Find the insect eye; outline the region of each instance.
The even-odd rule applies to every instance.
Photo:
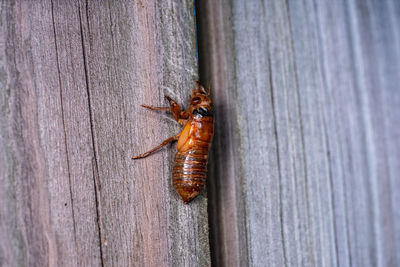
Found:
[[[200,102],[201,100],[201,98],[199,97],[194,97],[191,102],[193,103],[191,104],[196,104]]]

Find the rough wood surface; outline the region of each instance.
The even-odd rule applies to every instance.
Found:
[[[290,0],[274,1],[209,0],[198,2],[200,71],[202,82],[212,80],[217,123],[209,184],[210,217],[212,262],[217,266],[397,266],[400,262],[400,183],[400,31],[400,2],[367,0],[341,1]]]
[[[171,174],[174,151],[173,145],[146,159],[133,162],[130,157],[145,151],[180,131],[180,126],[163,114],[144,110],[139,104],[167,105],[163,94],[168,94],[185,105],[197,74],[195,42],[195,28],[193,1],[3,1],[1,5],[0,61],[0,266],[209,266],[207,199],[205,193],[188,205],[183,204],[172,187]]]

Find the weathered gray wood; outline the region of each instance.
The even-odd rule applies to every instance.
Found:
[[[200,36],[199,50],[202,81],[212,80],[217,123],[214,146],[213,161],[209,186],[212,260],[216,266],[398,266],[400,262],[400,213],[397,205],[400,201],[400,22],[399,18],[400,6],[398,1],[244,1],[199,1],[198,7]]]
[[[139,104],[166,105],[163,94],[168,94],[177,99],[180,104],[186,103],[197,74],[195,43],[194,8],[192,1],[11,1],[4,1],[1,6],[0,73],[0,266],[206,266],[210,264],[208,240],[207,198],[205,193],[188,205],[184,204],[175,193],[171,181],[171,172],[174,149],[165,149],[151,157],[140,161],[131,161],[131,156],[145,151],[180,130],[180,126],[162,114],[144,110]]]

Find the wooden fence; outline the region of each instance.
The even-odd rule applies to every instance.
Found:
[[[394,0],[304,1],[239,0],[91,1],[54,0],[26,1],[5,0],[1,3],[0,53],[0,266],[399,266],[400,259],[400,179],[400,2]],[[139,161],[131,161],[131,156],[143,152],[180,131],[181,127],[163,113],[151,112],[139,107],[142,103],[165,106],[164,93],[169,95],[185,106],[198,73],[205,87],[210,83],[215,109],[215,133],[210,159],[207,190],[186,206],[174,192],[171,177],[175,146],[169,146],[150,157]]]

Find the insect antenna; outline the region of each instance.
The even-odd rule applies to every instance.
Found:
[[[199,89],[201,92],[202,93],[208,95],[207,91],[205,89],[200,83],[199,81],[196,81],[196,85],[197,84]]]
[[[210,78],[208,89],[208,94],[206,95],[210,96],[211,94],[211,87],[212,81]]]

